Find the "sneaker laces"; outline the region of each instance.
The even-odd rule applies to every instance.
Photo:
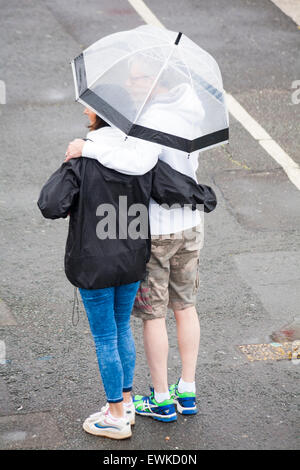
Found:
[[[152,406],[149,401],[150,397],[144,397],[142,406],[142,410],[140,411],[152,411]],[[153,406],[155,406],[154,404]]]

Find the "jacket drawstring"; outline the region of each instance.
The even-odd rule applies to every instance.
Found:
[[[73,326],[75,327],[78,325],[79,321],[79,303],[77,291],[77,287],[74,287],[74,293],[73,304],[72,321]],[[77,317],[76,322],[75,324],[75,316]]]

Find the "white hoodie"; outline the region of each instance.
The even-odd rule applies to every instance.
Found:
[[[91,132],[86,136],[94,142],[87,141],[83,148],[83,156],[97,159],[103,165],[126,174],[143,174],[150,170],[156,163],[158,157],[167,163],[176,170],[191,177],[197,182],[196,173],[198,166],[198,151],[194,152],[189,155],[185,152],[167,147],[163,147],[140,139],[129,137],[125,141],[125,135],[117,129],[107,127]],[[154,100],[138,122],[139,125],[154,129],[158,128],[160,131],[190,139],[196,138],[194,127],[197,126],[199,137],[200,133],[199,126],[205,114],[201,104],[189,85],[185,84],[176,87],[166,95],[160,95]],[[200,212],[192,211],[189,207],[170,209],[166,209],[151,200],[150,205],[150,228],[153,235],[176,233],[201,224]]]

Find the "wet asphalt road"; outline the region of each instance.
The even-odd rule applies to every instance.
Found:
[[[289,360],[250,360],[241,352],[240,345],[270,343],[270,333],[299,316],[300,294],[300,278],[299,274],[300,194],[282,169],[232,116],[230,122],[230,143],[227,147],[204,152],[199,159],[199,182],[212,185],[218,196],[218,209],[205,217],[205,241],[201,256],[201,285],[197,304],[201,325],[201,342],[197,375],[199,415],[187,419],[179,415],[177,423],[166,424],[138,417],[131,440],[116,442],[87,435],[81,428],[82,420],[105,402],[89,328],[83,310],[77,328],[72,325],[73,288],[66,279],[62,268],[68,221],[50,221],[43,219],[36,205],[40,188],[52,172],[62,163],[67,143],[75,137],[84,137],[86,132],[82,106],[74,102],[72,76],[69,61],[98,38],[110,33],[135,27],[144,22],[126,0],[91,0],[1,1],[0,36],[2,46],[0,76],[6,85],[6,104],[0,107],[1,157],[0,215],[1,219],[0,334],[2,353],[0,360],[0,449],[85,449],[104,450],[147,449],[167,450],[208,449],[297,449],[297,381],[300,366]],[[299,127],[300,105],[292,104],[292,81],[300,79],[299,32],[295,23],[268,0],[179,0],[172,2],[153,0],[147,4],[167,28],[182,31],[216,58],[223,74],[224,86],[285,150],[295,162],[300,163]],[[134,392],[147,394],[150,381],[142,344],[141,322],[132,319],[137,350],[137,365]],[[170,313],[168,320],[170,337],[169,382],[175,382],[181,373],[174,321]]]

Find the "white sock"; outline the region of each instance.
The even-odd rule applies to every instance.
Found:
[[[195,382],[189,383],[191,382],[184,382],[181,377],[180,380],[178,384],[178,392],[181,393],[189,392],[192,393],[196,393],[196,391]]]
[[[108,416],[114,421],[117,421],[121,418],[117,417],[116,417],[112,415],[110,409],[108,412]]]
[[[161,393],[157,393],[155,390],[154,392],[154,397],[157,402],[160,403],[166,400],[170,399],[170,395],[169,391],[167,392]]]
[[[111,419],[117,423],[120,419],[124,420],[125,418],[125,411],[124,409],[124,413],[122,417],[116,417],[112,415],[110,410],[109,409],[108,415]]]

